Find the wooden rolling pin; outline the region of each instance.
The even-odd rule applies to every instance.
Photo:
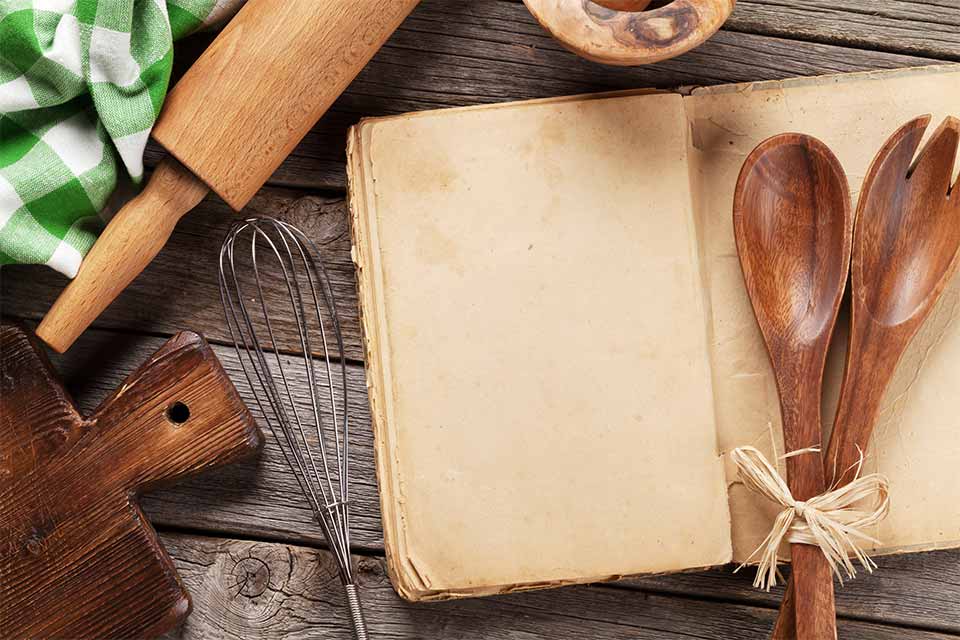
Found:
[[[236,210],[240,211],[411,11],[420,0],[250,0],[171,91],[152,135],[172,156],[160,163],[145,190],[115,216],[81,265],[78,275],[64,290],[37,329],[37,334],[56,351],[65,352],[75,340],[150,262],[166,242],[178,220],[213,190]]]

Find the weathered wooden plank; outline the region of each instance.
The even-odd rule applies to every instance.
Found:
[[[615,69],[586,62],[563,50],[545,34],[521,5],[509,2],[446,3],[432,0],[421,6],[365,71],[332,112],[318,126],[278,172],[277,182],[295,185],[344,185],[342,144],[347,126],[364,115],[633,87],[702,84],[920,64],[926,60],[742,34],[721,34],[703,48],[666,63],[637,69]],[[225,339],[216,289],[216,245],[234,214],[216,198],[211,198],[182,222],[172,244],[99,320],[96,326],[169,334],[185,325],[199,328],[213,339]],[[4,268],[2,299],[10,314],[39,319],[66,282],[46,269]],[[343,215],[315,216],[333,232],[334,282],[347,310],[356,309],[352,270],[343,248],[348,243]],[[277,213],[289,207],[298,194],[268,188],[246,208],[249,213]],[[293,218],[302,221],[308,213],[325,213],[341,206],[317,196],[299,203]],[[348,358],[362,358],[356,317],[345,318]]]
[[[239,217],[218,198],[211,196],[180,222],[167,246],[153,262],[94,323],[94,327],[166,335],[185,329],[201,332],[212,340],[230,342],[230,335],[225,323],[218,288],[219,246],[227,230]],[[276,215],[301,227],[321,247],[329,272],[341,315],[347,357],[358,361],[362,360],[355,275],[350,256],[350,240],[344,200],[267,187],[247,207],[246,213]],[[0,298],[4,314],[39,321],[66,283],[64,278],[46,267],[32,266],[4,267],[0,275]],[[295,339],[294,316],[285,310],[289,307],[287,290],[271,262],[267,262],[263,280],[268,305],[277,310],[276,330],[286,350],[300,351]],[[240,270],[243,285],[248,292],[253,286],[252,270]]]
[[[960,60],[960,3],[955,0],[806,0],[802,2],[785,2],[781,0],[738,0],[735,10],[723,27],[725,31],[749,33],[895,53],[914,55],[945,60]]]
[[[211,531],[220,535],[267,538],[322,547],[322,534],[298,493],[296,484],[270,434],[260,460],[223,469],[143,498],[143,503],[152,520],[162,527]],[[837,592],[837,605],[842,615],[960,633],[960,611],[951,604],[960,598],[960,552],[953,551],[878,559],[882,569],[873,575],[864,575]],[[121,379],[161,343],[161,338],[89,330],[67,356],[55,358],[65,381],[86,412],[92,410],[100,399],[121,383]],[[372,441],[361,367],[351,365],[349,377],[354,445],[351,451],[354,462],[354,542],[356,547],[382,553],[379,505],[373,467]],[[752,589],[750,569],[734,575],[730,567],[714,571],[639,579],[618,584],[622,588],[775,607],[781,595],[779,591],[768,594]],[[215,351],[255,414],[260,414],[245,382],[232,348],[215,346]],[[295,385],[302,391],[303,375],[295,375]]]
[[[268,433],[260,459],[226,467],[143,498],[142,505],[154,521],[163,525],[323,544],[324,538],[301,494],[295,477],[289,469],[272,434]],[[92,412],[99,402],[122,383],[123,379],[162,344],[163,338],[94,330],[85,332],[67,355],[52,357],[67,387],[85,412]],[[369,412],[362,366],[348,365],[348,389],[351,424],[351,466],[354,531],[353,541],[358,548],[383,549]],[[261,426],[267,428],[234,349],[214,344],[213,349]],[[281,356],[299,407],[309,412],[309,390],[306,373],[298,356]],[[321,404],[329,416],[330,406],[326,395],[321,395]],[[341,399],[339,380],[335,379],[335,398]]]
[[[929,64],[934,61],[920,57],[884,53],[747,33],[720,32],[704,46],[681,57],[658,64],[633,68],[610,67],[588,62],[566,51],[541,28],[521,3],[498,0],[476,0],[469,2],[426,0],[413,13],[272,178],[271,184],[304,187],[343,188],[345,180],[343,149],[347,127],[363,117],[448,107],[643,87],[671,88],[683,85],[707,85]],[[154,147],[147,157],[154,164],[162,154]],[[184,57],[196,55],[198,47],[191,45]]]
[[[458,4],[432,0],[424,4],[275,177],[278,184],[343,186],[342,141],[346,126],[365,115],[642,86],[670,87],[921,64],[926,60],[740,33],[723,33],[696,52],[661,65],[634,70],[609,69],[578,60],[546,36],[519,5],[485,0]],[[226,471],[149,498],[148,507],[156,521],[169,526],[318,543],[320,538],[277,451],[269,446],[261,464]],[[610,589],[573,589],[472,603],[430,605],[411,612],[400,602],[388,609],[402,620],[395,629],[410,637],[562,637],[580,637],[595,625],[620,637],[670,637],[657,626],[663,618],[630,618],[618,627],[621,610],[635,606],[636,593],[629,600],[596,606],[607,614],[592,616],[593,607],[572,610],[571,601],[594,603],[591,593]],[[230,216],[223,204],[212,200],[178,228],[177,246],[131,299],[104,316],[103,326],[127,332],[146,331],[166,335],[180,328],[198,328],[225,340],[215,286],[214,255]],[[838,593],[841,614],[936,629],[957,631],[956,601],[960,553],[950,552],[881,560],[882,573],[863,577]],[[161,342],[140,336],[99,331],[89,333],[90,349],[75,351],[63,362],[87,407]],[[749,576],[717,572],[646,579],[623,587],[644,589],[640,602],[664,606],[668,621],[675,612],[657,593],[772,604],[772,597],[751,590]],[[64,283],[46,270],[4,268],[1,298],[5,311],[38,319]],[[358,440],[357,544],[370,549],[381,548],[376,496],[372,470],[365,401],[361,402]],[[713,626],[704,631],[692,614],[675,614],[688,623],[694,637],[760,637],[772,620],[772,612],[761,612],[764,625],[743,624],[724,607],[714,614],[730,627]],[[308,214],[320,211],[334,238],[344,221],[342,204],[315,194],[297,204]],[[303,633],[334,614],[327,611],[305,621],[274,592],[272,598],[286,623],[278,635]],[[304,194],[269,188],[250,210],[276,214]],[[344,240],[333,240],[338,290],[352,297],[353,281]],[[810,38],[835,42],[816,21],[818,12],[830,15],[826,2],[813,0],[811,12],[790,19],[810,23]],[[841,628],[844,637],[894,637],[886,628],[866,625],[862,629]],[[511,622],[519,616],[549,620],[565,614],[578,620],[562,627]],[[348,357],[360,359],[355,317],[347,322]],[[772,17],[762,29],[730,23],[733,28],[782,35]],[[222,629],[213,623],[194,632],[201,637],[224,637]],[[777,3],[741,0],[741,5],[763,5],[768,11],[781,11]],[[241,637],[259,634],[256,621],[244,625]],[[918,4],[885,0],[872,6]],[[953,1],[924,4],[955,9]],[[271,622],[264,622],[267,637],[276,632]],[[696,616],[704,606],[700,600],[692,600]],[[222,359],[229,360],[229,350],[219,350]],[[204,617],[217,622],[216,610]],[[335,588],[325,602],[340,596]],[[487,619],[508,616],[502,624]],[[351,391],[362,391],[352,378]],[[895,637],[911,637],[908,632],[898,631]],[[669,627],[674,636],[687,631]],[[739,636],[733,627],[748,629]]]
[[[950,60],[960,60],[960,3],[955,0],[806,0],[802,2],[785,2],[781,0],[739,0],[736,9],[724,29],[805,40]]]
[[[154,273],[145,275],[139,294],[121,297],[107,326],[116,323],[126,332],[89,331],[60,363],[69,384],[87,410],[122,381],[123,377],[159,346],[163,339],[136,335],[145,326],[163,335],[184,328],[201,330],[225,340],[212,267],[201,263],[214,260],[215,248],[209,238],[220,235],[231,219],[224,206],[213,201],[213,208],[184,220]],[[321,544],[322,535],[298,495],[297,486],[271,440],[258,464],[239,465],[146,498],[148,512],[162,525]],[[861,610],[884,619],[913,622],[933,620],[943,628],[958,629],[960,613],[937,617],[937,612],[950,612],[953,608],[939,606],[960,596],[960,552],[922,556],[918,560],[895,558],[881,560],[883,571],[875,576],[862,578],[838,593],[840,610],[853,614]],[[349,382],[355,416],[356,528],[356,545],[378,551],[382,546],[367,404],[361,368],[353,365]],[[747,575],[731,576],[724,571],[655,579],[659,590],[695,593],[707,597],[718,592],[746,601],[766,597],[751,589]],[[46,283],[52,272],[39,268],[5,268],[3,295],[6,313],[32,309],[37,318],[56,293],[56,287],[38,288],[36,280],[23,280],[6,275],[30,272]],[[342,202],[309,196],[294,209],[320,207],[326,215],[340,219],[322,224],[316,236],[340,238],[345,219]],[[231,347],[215,347],[218,354],[240,388],[247,403],[257,411]],[[345,269],[344,291],[354,291],[346,241],[333,241],[333,262]],[[260,198],[263,209],[280,210],[295,202],[293,194],[270,188]],[[356,333],[355,300],[348,309],[348,332]],[[934,576],[946,589],[933,589],[926,575]],[[177,293],[162,285],[167,281],[180,283]],[[180,296],[168,308],[163,305],[171,295]]]
[[[886,623],[921,627],[960,635],[960,610],[955,606],[960,592],[960,551],[950,550],[875,558],[879,567],[873,574],[859,572],[857,578],[836,588],[836,602],[839,615],[857,619],[882,621]],[[731,566],[716,570],[687,574],[678,574],[623,581],[618,586],[668,594],[709,598],[722,594],[724,600],[778,607],[783,597],[783,587],[779,586],[768,593],[754,588],[752,584],[756,569],[748,566],[735,575]],[[789,576],[789,566],[782,567],[785,576]]]
[[[389,586],[381,558],[359,558],[359,580],[371,637],[386,638],[487,638],[493,640],[514,640],[533,638],[657,639],[722,638],[730,640],[766,637],[775,616],[774,609],[602,587],[577,587],[475,600],[414,605],[401,601]],[[162,536],[193,599],[194,612],[180,630],[165,638],[280,638],[301,637],[350,638],[339,583],[331,555],[325,552],[296,546],[166,534]],[[839,631],[844,640],[935,640],[951,636],[917,629],[910,630],[841,618]]]

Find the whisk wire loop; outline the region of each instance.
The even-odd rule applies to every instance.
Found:
[[[319,247],[297,227],[274,218],[258,217],[239,221],[232,226],[223,243],[219,258],[219,290],[228,329],[238,354],[241,367],[264,421],[273,434],[335,557],[345,590],[355,636],[360,640],[367,637],[355,582],[354,567],[350,553],[349,512],[349,402],[343,338],[334,290]],[[296,338],[292,349],[302,354],[303,370],[296,364],[297,358],[284,352],[281,338],[292,332]],[[280,295],[263,285],[266,280],[278,277],[284,282]],[[252,274],[253,286],[244,287],[240,273]],[[331,355],[332,345],[340,356],[339,367]],[[237,250],[249,251],[249,271],[243,256]],[[298,391],[305,386],[309,393],[298,399]],[[288,306],[289,314],[277,308],[281,302]],[[315,343],[322,348],[321,354],[314,352]],[[335,384],[338,368],[341,385]]]

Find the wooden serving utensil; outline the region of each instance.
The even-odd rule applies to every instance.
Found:
[[[913,160],[931,118],[927,116],[910,121],[891,137],[876,156],[865,179],[859,204],[853,247],[851,332],[839,404],[824,464],[826,477],[838,487],[853,481],[862,453],[867,451],[879,414],[884,394],[907,347],[936,304],[957,269],[960,244],[960,199],[948,196],[960,134],[960,121],[949,117],[934,134],[918,158]],[[772,638],[783,639],[795,638],[793,583],[789,584]]]
[[[702,44],[718,30],[733,11],[736,0],[677,0],[655,9],[644,11],[651,0],[524,0],[527,7],[542,26],[565,47],[584,58],[605,64],[634,66],[653,63],[680,55]]]
[[[822,142],[802,134],[784,134],[765,141],[748,156],[739,178],[734,200],[734,224],[736,241],[748,293],[771,360],[780,397],[785,447],[788,453],[821,445],[821,389],[828,348],[847,280],[851,251],[853,221],[847,180],[839,161]],[[800,638],[836,638],[832,573],[819,547],[795,544],[790,548],[798,600],[797,631]],[[803,454],[786,459],[789,489],[796,500],[804,501],[824,492],[825,484],[821,455]]]
[[[166,242],[179,219],[198,204],[211,189],[235,210],[240,211],[411,11],[420,0],[249,0],[169,94],[152,135],[172,156],[161,162],[143,193],[116,214],[81,265],[78,275],[66,288],[37,328],[37,335],[58,352],[64,352],[97,317],[150,262]]]

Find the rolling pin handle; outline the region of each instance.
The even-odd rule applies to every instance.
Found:
[[[169,156],[157,166],[151,179],[142,192],[115,215],[82,263],[77,276],[63,291],[37,328],[36,334],[55,351],[64,353],[99,315],[146,267],[165,244],[179,219],[198,204],[210,190],[207,186],[176,160]]]

